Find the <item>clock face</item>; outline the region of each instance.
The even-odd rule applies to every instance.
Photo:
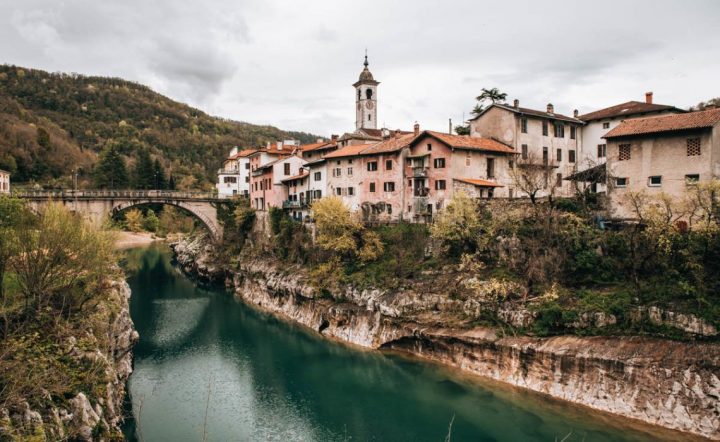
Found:
[[[373,109],[374,105],[372,101],[367,101],[366,104],[366,108],[369,109]]]

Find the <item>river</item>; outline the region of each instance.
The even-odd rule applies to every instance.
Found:
[[[319,338],[315,334],[256,311],[234,299],[224,288],[201,288],[172,265],[170,250],[165,245],[155,244],[145,248],[128,250],[123,261],[132,291],[131,314],[141,338],[135,349],[134,371],[129,381],[128,418],[124,432],[130,441],[444,441],[450,430],[452,441],[600,441],[635,441],[658,440],[651,427],[628,425],[627,421],[502,385],[468,377],[442,367],[394,354],[359,350]]]

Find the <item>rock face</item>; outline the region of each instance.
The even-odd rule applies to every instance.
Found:
[[[196,237],[185,238],[176,242],[171,243],[170,246],[173,250],[177,262],[184,272],[197,278],[205,282],[222,282],[226,273],[222,266],[218,265],[214,262],[213,255],[214,249],[211,243],[203,236],[194,236]]]
[[[51,404],[47,408],[34,410],[25,401],[17,410],[0,409],[0,440],[20,434],[21,439],[30,435],[38,440],[68,440],[87,441],[115,439],[122,437],[120,426],[123,420],[123,412],[122,405],[125,397],[126,383],[132,371],[132,348],[138,338],[129,311],[130,288],[124,279],[113,283],[105,295],[108,302],[120,307],[118,311],[101,306],[94,314],[106,319],[111,324],[101,342],[108,342],[109,346],[91,351],[83,350],[77,347],[77,339],[71,337],[66,344],[68,356],[74,358],[104,365],[106,384],[93,386],[92,391],[81,391],[61,405],[48,396],[46,401]],[[104,437],[98,435],[109,435]]]
[[[350,289],[334,298],[321,297],[296,269],[281,269],[269,263],[256,261],[242,264],[233,279],[237,296],[249,304],[304,325],[325,336],[369,348],[384,348],[402,351],[449,365],[480,375],[562,399],[645,422],[720,440],[720,345],[712,343],[686,343],[643,337],[583,337],[567,336],[544,338],[498,336],[494,330],[480,327],[465,329],[445,328],[417,318],[425,317],[409,314],[424,307],[441,314],[437,298],[425,294],[423,302],[406,292],[391,296],[376,290],[359,291]],[[582,318],[586,321],[601,322],[612,320],[608,318]]]

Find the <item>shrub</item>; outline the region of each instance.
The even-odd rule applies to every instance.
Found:
[[[144,229],[150,232],[156,232],[159,227],[159,219],[155,213],[152,209],[148,209],[144,219],[143,224]]]
[[[143,215],[141,211],[137,209],[129,209],[125,214],[125,225],[128,230],[132,232],[139,232],[142,230],[144,222],[143,219]]]

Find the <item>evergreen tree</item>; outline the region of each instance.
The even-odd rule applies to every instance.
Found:
[[[140,189],[151,189],[155,187],[155,172],[152,160],[147,149],[141,149],[139,152],[135,168],[134,178],[135,182],[135,188]]]
[[[176,188],[176,186],[173,174],[171,173],[169,178],[168,185],[169,186],[167,186],[169,190],[175,190]]]
[[[117,150],[112,146],[108,146],[101,153],[98,162],[93,171],[93,175],[96,186],[100,188],[119,189],[126,188],[129,182],[127,168],[124,160]]]
[[[154,161],[153,165],[155,180],[155,189],[165,189],[168,187],[166,182],[165,173],[157,157]]]

